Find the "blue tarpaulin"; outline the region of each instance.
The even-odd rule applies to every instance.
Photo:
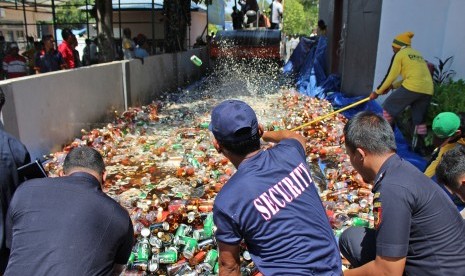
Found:
[[[300,42],[283,68],[283,73],[287,76],[293,78],[298,92],[311,97],[329,100],[335,110],[342,108],[363,99],[363,96],[355,97],[346,96],[343,91],[340,91],[340,80],[339,76],[335,75],[326,76],[325,71],[325,53],[327,46],[327,39],[324,35],[317,39],[311,38],[301,38]],[[409,145],[398,128],[394,131],[397,147],[397,154],[414,165],[423,172],[426,165],[426,160],[419,155],[410,150]],[[369,110],[382,115],[382,107],[375,101],[370,101],[341,112],[348,118],[350,118],[360,111]]]

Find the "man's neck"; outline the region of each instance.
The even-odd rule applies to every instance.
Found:
[[[390,153],[379,155],[371,155],[369,161],[370,166],[369,167],[373,174],[373,178],[378,174],[381,169],[381,168],[383,165],[391,156],[395,154],[393,151],[392,153]]]
[[[246,160],[249,159],[257,154],[262,150],[260,149],[257,150],[252,152],[251,152],[243,156],[241,156],[233,154],[228,154],[226,151],[224,154],[237,169],[241,163]]]

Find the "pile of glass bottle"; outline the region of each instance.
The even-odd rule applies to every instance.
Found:
[[[64,157],[71,148],[81,145],[89,145],[100,151],[106,163],[107,175],[103,190],[127,209],[131,217],[137,242],[129,260],[125,275],[215,275],[218,270],[218,254],[214,237],[215,228],[212,217],[212,207],[215,196],[235,171],[231,163],[214,149],[208,129],[209,111],[219,101],[212,99],[202,99],[200,103],[191,101],[177,104],[170,102],[158,102],[145,106],[133,108],[116,117],[115,121],[104,127],[82,132],[82,137],[76,139],[61,151],[50,155],[46,168],[51,176],[57,176],[61,170]],[[370,211],[372,199],[371,186],[365,183],[353,169],[344,150],[342,130],[346,120],[342,115],[337,115],[300,129],[301,133],[307,137],[307,159],[336,238],[348,225],[372,226],[373,218]],[[291,129],[333,111],[329,102],[308,97],[288,91],[257,99],[250,97],[241,98],[253,107],[266,130]],[[241,269],[244,275],[254,275],[258,274],[244,243],[241,247]]]

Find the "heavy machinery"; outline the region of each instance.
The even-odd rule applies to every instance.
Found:
[[[281,42],[281,30],[257,29],[244,29],[242,30],[218,31],[212,41],[210,49],[210,58],[230,58],[247,59],[254,58],[276,60],[281,60],[281,54],[280,48]]]
[[[242,5],[242,11],[246,11],[244,15],[244,29],[218,31],[212,40],[210,50],[210,57],[214,59],[217,58],[254,59],[260,59],[281,61],[281,31],[268,29],[265,27],[259,27],[264,25],[264,17],[260,13],[255,0],[251,1],[245,1]]]

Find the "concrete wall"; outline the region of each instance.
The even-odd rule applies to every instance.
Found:
[[[442,29],[444,33],[444,45],[442,51],[441,59],[445,60],[444,59],[450,56],[453,56],[453,62],[452,67],[457,73],[454,79],[465,79],[465,51],[463,50],[465,46],[465,36],[463,33],[463,26],[465,26],[465,17],[463,13],[465,10],[465,1],[461,0],[455,0],[450,2],[447,18],[446,16],[446,28]]]
[[[465,1],[461,0],[444,0],[440,1],[432,0],[390,0],[383,2],[379,36],[377,60],[373,87],[377,87],[384,77],[392,56],[391,44],[394,37],[398,34],[407,31],[411,31],[416,34],[412,40],[412,46],[422,52],[424,58],[437,64],[435,57],[444,59],[450,56],[454,56],[454,62],[451,68],[457,71],[455,79],[465,79],[465,53],[463,50],[465,43],[465,37],[462,30],[465,25],[465,16],[462,15],[465,8]]]
[[[145,59],[143,65],[140,60],[125,61],[127,70],[126,74],[128,83],[127,86],[128,106],[137,106],[149,103],[155,98],[164,92],[173,90],[179,87],[185,86],[191,82],[198,80],[205,74],[209,64],[208,54],[206,48],[198,48],[175,54],[167,54],[151,56]],[[205,63],[200,67],[195,66],[190,60],[191,55],[197,55]]]
[[[128,106],[137,106],[149,103],[163,92],[185,85],[192,81],[199,79],[206,71],[209,63],[206,48],[200,48],[181,53],[152,56],[145,59],[143,65],[140,60],[120,61],[96,65],[72,70],[62,71],[25,77],[12,80],[1,81],[0,86],[6,94],[6,103],[2,111],[2,118],[5,130],[17,137],[25,144],[34,158],[56,151],[60,150],[64,144],[71,142],[74,137],[80,136],[80,129],[88,130],[98,124],[102,124],[113,121],[115,111],[121,113]],[[190,58],[191,54],[195,54],[204,60],[204,65],[199,68],[191,63]]]

